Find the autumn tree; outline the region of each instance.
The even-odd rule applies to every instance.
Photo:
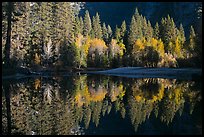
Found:
[[[114,67],[118,67],[122,65],[122,58],[124,54],[125,50],[125,45],[120,42],[116,42],[118,41],[116,39],[112,39],[111,42],[108,47],[109,49],[109,59],[111,63],[111,66]]]
[[[91,39],[90,46],[88,53],[88,65],[91,66],[104,67],[107,63],[107,47],[104,41],[96,38],[92,40]]]

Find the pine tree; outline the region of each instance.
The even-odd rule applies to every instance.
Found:
[[[106,27],[106,24],[104,22],[102,26],[103,39],[107,44],[108,41],[108,31]]]
[[[149,20],[148,19],[147,28],[147,41],[151,41],[150,40],[153,36],[153,29]]]
[[[95,38],[101,39],[102,37],[102,30],[100,22],[100,18],[98,13],[97,12],[95,17],[93,17],[93,31],[95,35]]]
[[[133,15],[132,17],[129,30],[128,41],[129,45],[133,45],[136,39],[136,33],[135,29],[136,23],[135,18]]]
[[[157,21],[154,28],[154,32],[153,36],[155,39],[159,39],[160,38],[159,35],[159,26]]]
[[[143,36],[147,39],[149,37],[148,30],[147,21],[145,17],[144,16],[143,18],[141,14],[141,23],[142,23],[141,28]]]
[[[7,34],[6,39],[5,52],[4,50],[5,54],[5,60],[4,58],[5,62],[5,66],[9,66],[8,67],[11,65],[10,58],[11,42],[11,33],[12,29],[11,26],[12,20],[12,16],[14,9],[14,3],[12,2],[8,2],[6,6],[7,22]]]
[[[183,24],[180,24],[179,31],[179,36],[180,40],[179,40],[181,44],[181,48],[184,48],[184,44],[186,40],[185,35],[184,29],[182,25]]]
[[[108,41],[110,42],[112,35],[112,30],[109,24],[107,28],[108,36]]]
[[[30,11],[30,7],[29,2],[17,2],[15,3],[14,4],[14,14],[17,10],[18,14],[19,15],[13,15],[13,17],[15,20],[12,24],[12,34],[11,39],[12,37],[11,50],[11,58],[12,58],[16,61],[18,66],[25,65],[26,62],[29,62],[27,57],[30,45],[28,44],[30,31],[29,22]]]
[[[75,37],[78,37],[76,36],[80,33],[81,27],[80,20],[78,16],[76,16],[75,23]]]
[[[94,15],[92,18],[92,28],[90,32],[91,39],[92,38],[96,38],[95,34],[96,34],[94,27],[94,25],[96,29],[96,20]]]
[[[84,26],[83,18],[81,16],[79,19],[80,23],[80,27],[81,25],[79,33],[83,34],[83,30]]]
[[[136,34],[136,39],[141,39],[143,37],[142,30],[142,15],[141,17],[137,8],[136,8],[134,16],[135,18],[136,24],[135,28]]]
[[[126,34],[126,22],[124,20],[121,25],[121,34],[120,34],[123,39]]]
[[[192,53],[195,49],[196,47],[196,36],[195,31],[193,27],[194,26],[190,26],[190,30],[189,41],[189,47]]]
[[[162,19],[161,22],[160,32],[161,36],[160,36],[164,43],[165,47],[165,52],[169,52],[173,54],[174,52],[174,45],[176,41],[177,35],[178,37],[177,31],[178,33],[178,29],[177,29],[175,24],[172,18],[168,15],[167,18]]]
[[[78,18],[80,17],[76,16],[74,29],[75,33],[74,31],[75,35],[73,36],[77,37],[79,33],[82,34],[83,30],[83,21],[82,17]]]
[[[40,24],[40,33],[41,37],[40,37],[42,52],[40,55],[42,55],[43,60],[42,61],[48,65],[48,63],[53,63],[52,59],[51,58],[53,57],[53,53],[52,50],[53,52],[52,39],[50,38],[51,36],[51,32],[52,34],[51,29],[53,24],[52,19],[52,4],[48,2],[42,2],[40,6],[40,13],[39,11],[41,23]]]
[[[92,25],[89,13],[86,9],[85,13],[84,22],[84,27],[83,25],[84,29],[83,34],[85,36],[91,35],[90,34],[92,28]]]
[[[7,20],[7,10],[6,12],[7,8],[7,4],[8,3],[4,2],[2,4],[2,64],[6,63],[4,61],[5,57],[5,53],[4,55],[5,51],[5,47],[7,34],[7,25],[8,27]]]
[[[115,33],[115,37],[118,43],[120,41],[121,37],[121,33],[119,32],[121,32],[120,29],[121,28],[118,28],[117,24],[116,26]]]

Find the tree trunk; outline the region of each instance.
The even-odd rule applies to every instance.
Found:
[[[5,64],[6,66],[10,66],[10,55],[11,41],[11,27],[12,15],[13,9],[14,7],[13,2],[8,2],[7,9],[7,20],[8,24],[7,31],[7,35],[5,49]]]

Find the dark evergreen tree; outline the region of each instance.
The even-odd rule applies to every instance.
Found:
[[[84,22],[83,31],[84,29],[83,34],[85,36],[91,35],[90,34],[92,28],[92,25],[89,13],[86,9],[85,13]]]
[[[93,17],[93,31],[95,35],[95,38],[101,39],[102,37],[102,30],[100,22],[100,18],[98,13],[97,12],[95,17]]]
[[[160,31],[159,33],[159,26],[157,21],[154,28],[154,32],[153,36],[155,39],[159,39],[160,38],[159,35]]]
[[[107,24],[103,23],[102,30],[103,35],[103,39],[107,44],[108,40],[108,31],[106,27],[106,25]]]

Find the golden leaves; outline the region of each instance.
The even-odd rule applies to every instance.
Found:
[[[35,64],[40,64],[41,60],[41,58],[39,54],[37,53],[35,53],[35,55],[34,60]]]

